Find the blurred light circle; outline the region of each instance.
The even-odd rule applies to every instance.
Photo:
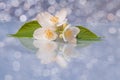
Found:
[[[70,2],[76,1],[74,0],[67,0]]]
[[[111,21],[113,21],[115,17],[112,13],[110,13],[107,15],[107,19]]]
[[[44,78],[45,77],[50,75],[50,70],[44,70],[43,73]]]
[[[21,52],[17,51],[14,53],[14,57],[17,59],[21,58],[22,55]]]
[[[114,9],[115,6],[113,2],[108,3],[106,4],[106,8],[108,11],[112,11],[110,10]]]
[[[120,27],[118,30],[120,34]]]
[[[79,0],[79,3],[83,5],[85,5],[87,2],[87,0]]]
[[[30,8],[30,4],[26,3],[24,3],[23,8],[25,10],[29,10]]]
[[[48,12],[53,13],[55,12],[55,7],[54,6],[50,6],[48,9]]]
[[[100,19],[106,15],[106,12],[102,10],[99,11],[95,12],[97,13],[94,13],[93,17],[96,19]]]
[[[51,75],[54,75],[58,73],[59,71],[59,69],[57,68],[53,68],[51,71]]]
[[[5,43],[1,42],[0,43],[0,47],[4,47],[5,45]]]
[[[4,76],[4,80],[13,80],[13,77],[10,75],[8,74]]]
[[[14,7],[18,7],[20,3],[19,4],[19,0],[11,0],[10,4]]]
[[[16,8],[15,13],[16,16],[20,16],[21,15],[23,10],[20,8],[21,9],[17,9]]]
[[[4,11],[4,13],[0,13],[0,22],[7,22],[11,20],[11,17],[8,13],[7,15]]]
[[[28,14],[30,17],[34,15],[36,12],[34,9],[29,9],[28,12]]]
[[[4,2],[0,2],[0,9],[5,9],[6,8],[6,4]]]
[[[120,8],[118,11],[117,9],[116,16],[120,17]]]
[[[25,22],[27,19],[26,15],[21,15],[20,17],[20,21],[23,22]]]
[[[13,64],[13,70],[15,71],[19,71],[20,69],[20,63],[18,61],[14,61]]]
[[[113,27],[112,27],[108,29],[109,33],[114,34],[118,31]]]
[[[51,5],[55,4],[57,2],[54,0],[48,0],[48,3]]]
[[[110,62],[114,62],[115,58],[114,60],[114,56],[110,55],[109,57],[108,55],[108,61]]]

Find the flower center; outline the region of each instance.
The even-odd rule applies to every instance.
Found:
[[[53,23],[57,23],[59,19],[58,17],[54,16],[49,20],[53,22]]]
[[[73,34],[71,30],[66,30],[64,34],[66,37],[71,38],[72,34]]]
[[[53,32],[52,31],[48,29],[49,30],[45,30],[45,34],[46,38],[51,39],[53,36]]]

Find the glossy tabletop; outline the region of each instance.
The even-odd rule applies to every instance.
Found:
[[[60,42],[52,42],[40,41],[34,40],[30,38],[23,38],[17,39],[19,38],[8,37],[7,34],[15,33],[20,27],[23,23],[17,22],[9,22],[5,23],[0,23],[0,80],[120,80],[120,29],[120,24],[97,24],[93,25],[85,24],[86,27],[90,29],[97,34],[104,37],[102,41],[84,41],[78,42],[80,43],[76,45],[72,44],[68,44]]]

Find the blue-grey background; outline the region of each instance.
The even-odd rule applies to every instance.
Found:
[[[120,27],[120,0],[0,0],[0,80],[120,80]],[[62,68],[58,65],[55,63],[50,64],[46,65],[41,64],[39,59],[36,58],[35,52],[31,52],[33,51],[27,49],[20,43],[18,39],[10,37],[7,36],[7,34],[15,33],[20,27],[24,22],[34,19],[37,13],[45,11],[47,11],[53,14],[62,8],[67,8],[68,12],[68,16],[67,17],[69,22],[73,25],[82,25],[88,28],[100,36],[104,36],[103,41],[94,43],[86,47],[82,48],[78,48],[79,52],[79,57],[71,59],[67,68]]]
[[[17,21],[15,20],[19,21],[24,22],[28,20],[28,21],[35,18],[36,14],[40,12],[47,11],[53,14],[57,11],[61,9],[62,8],[67,8],[68,14],[68,19],[70,22],[74,22],[75,24],[79,24],[84,22],[89,23],[103,23],[116,22],[120,22],[120,0],[0,0],[0,21],[2,22]]]

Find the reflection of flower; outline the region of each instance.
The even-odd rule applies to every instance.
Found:
[[[44,41],[35,40],[34,43],[33,43],[36,48],[38,48],[38,50],[37,54],[36,54],[39,59],[41,59],[41,62],[47,64],[45,63],[49,63],[55,60],[56,55],[55,51],[57,47],[58,46],[54,43],[56,42]]]
[[[33,43],[36,48],[38,48],[38,50],[36,54],[36,55],[38,58],[39,60],[40,58],[41,63],[45,64],[49,64],[50,63],[55,62],[62,67],[67,67],[67,61],[71,60],[70,59],[70,58],[75,57],[76,53],[75,46],[77,45],[69,44],[61,44],[56,42],[50,41],[44,41],[38,40],[34,40],[34,42]]]
[[[71,44],[67,44],[63,46],[62,49],[64,58],[69,61],[72,57],[73,58],[77,57],[79,53],[78,52],[75,47],[78,45]]]
[[[58,46],[57,43],[50,41],[45,41],[35,40],[33,43],[36,48],[38,48],[38,50],[36,54],[37,56],[41,61],[41,63],[46,64],[53,62],[57,62],[60,66],[65,67],[67,66],[67,62],[66,61],[62,56],[57,54],[57,50]]]

